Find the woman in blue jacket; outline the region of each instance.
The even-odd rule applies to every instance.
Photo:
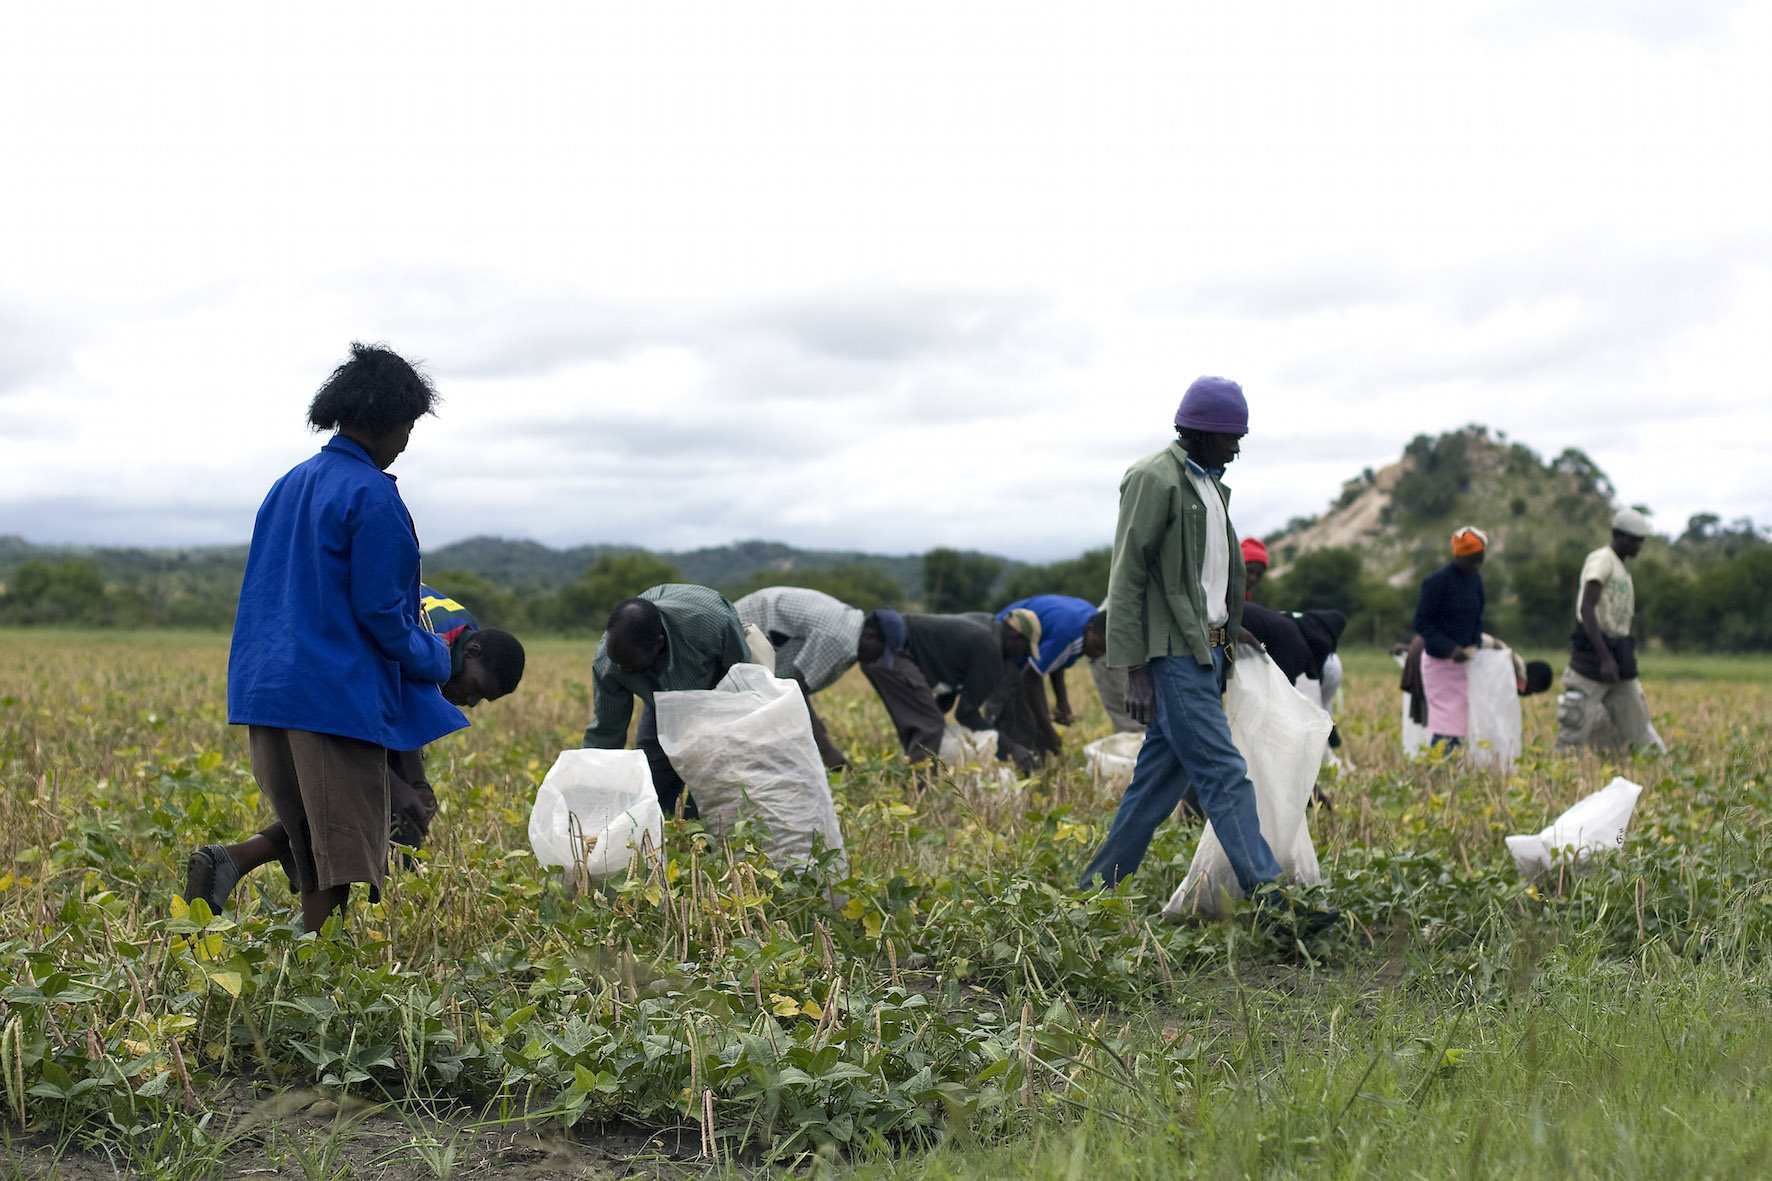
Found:
[[[468,724],[462,712],[445,700],[439,687],[451,678],[450,647],[426,625],[420,604],[419,541],[389,468],[406,447],[417,419],[432,412],[437,398],[429,381],[398,355],[383,347],[352,343],[350,359],[335,370],[308,408],[311,427],[336,432],[320,451],[274,484],[256,518],[232,639],[228,677],[229,722],[247,725],[253,773],[288,837],[287,867],[300,895],[305,929],[315,931],[347,902],[352,883],[367,882],[376,898],[386,871],[390,807],[386,751],[413,751]],[[193,855],[192,879],[233,868],[194,863],[213,854],[208,848]]]

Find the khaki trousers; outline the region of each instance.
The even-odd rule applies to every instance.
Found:
[[[1554,748],[1564,750],[1587,746],[1616,751],[1629,747],[1646,750],[1659,744],[1652,730],[1647,703],[1638,678],[1608,683],[1590,678],[1567,668],[1563,675],[1564,689],[1558,700],[1558,732]]]

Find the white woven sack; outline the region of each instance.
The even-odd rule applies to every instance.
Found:
[[[1321,874],[1305,815],[1332,723],[1327,713],[1297,690],[1271,658],[1251,647],[1239,645],[1225,700],[1233,740],[1244,757],[1254,787],[1261,831],[1288,879],[1306,885],[1320,883]],[[1230,902],[1243,894],[1212,825],[1208,821],[1186,877],[1162,910],[1166,918],[1197,914],[1215,918],[1226,915]]]
[[[635,750],[571,749],[562,752],[537,789],[529,820],[529,836],[532,848],[541,866],[561,868],[568,883],[575,881],[580,870],[593,880],[619,876],[641,852],[657,856],[662,849],[663,819],[644,752]]]
[[[973,731],[955,722],[949,722],[945,725],[938,755],[939,760],[950,768],[961,768],[970,766],[989,767],[997,761],[998,733],[995,729]]]
[[[660,744],[697,804],[702,822],[715,837],[722,840],[742,818],[752,818],[770,828],[769,856],[778,865],[807,863],[816,837],[841,853],[843,840],[835,814],[825,769],[812,734],[809,710],[797,683],[776,677],[758,665],[743,663],[735,665],[713,690],[661,692],[654,697]],[[839,858],[837,869],[846,872],[846,859]]]
[[[1130,783],[1145,736],[1143,732],[1118,732],[1088,744],[1084,748],[1086,766],[1097,788],[1123,787]]]
[[[1538,834],[1508,836],[1505,840],[1522,876],[1529,878],[1545,872],[1561,857],[1573,862],[1596,850],[1622,847],[1629,822],[1643,787],[1617,776],[1608,785],[1578,801]]]
[[[1511,772],[1522,749],[1522,716],[1512,652],[1506,648],[1483,648],[1468,662],[1469,690],[1468,729],[1466,763],[1500,769],[1504,774]]]

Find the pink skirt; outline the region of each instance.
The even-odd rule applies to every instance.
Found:
[[[1468,737],[1469,689],[1469,664],[1428,656],[1424,652],[1421,667],[1422,681],[1428,709],[1428,730],[1432,734],[1463,738]]]

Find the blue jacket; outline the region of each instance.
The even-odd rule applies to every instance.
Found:
[[[1466,574],[1453,563],[1449,563],[1422,581],[1414,620],[1414,629],[1424,638],[1426,654],[1441,659],[1448,658],[1455,648],[1481,644],[1482,615],[1486,600],[1481,573]]]
[[[274,485],[257,513],[228,659],[228,702],[230,723],[296,729],[359,739],[397,750],[414,750],[469,724],[461,711],[444,700],[439,688],[452,672],[449,646],[428,628],[420,608],[419,545],[393,477],[377,469],[361,445],[337,435],[312,458],[293,469]]]
[[[1069,596],[1049,594],[1034,596],[1011,604],[996,615],[999,620],[1006,618],[1009,612],[1018,608],[1030,609],[1041,623],[1041,641],[1038,653],[1033,654],[1033,667],[1038,674],[1047,675],[1072,666],[1082,654],[1085,625],[1097,612],[1098,608],[1086,600]]]

